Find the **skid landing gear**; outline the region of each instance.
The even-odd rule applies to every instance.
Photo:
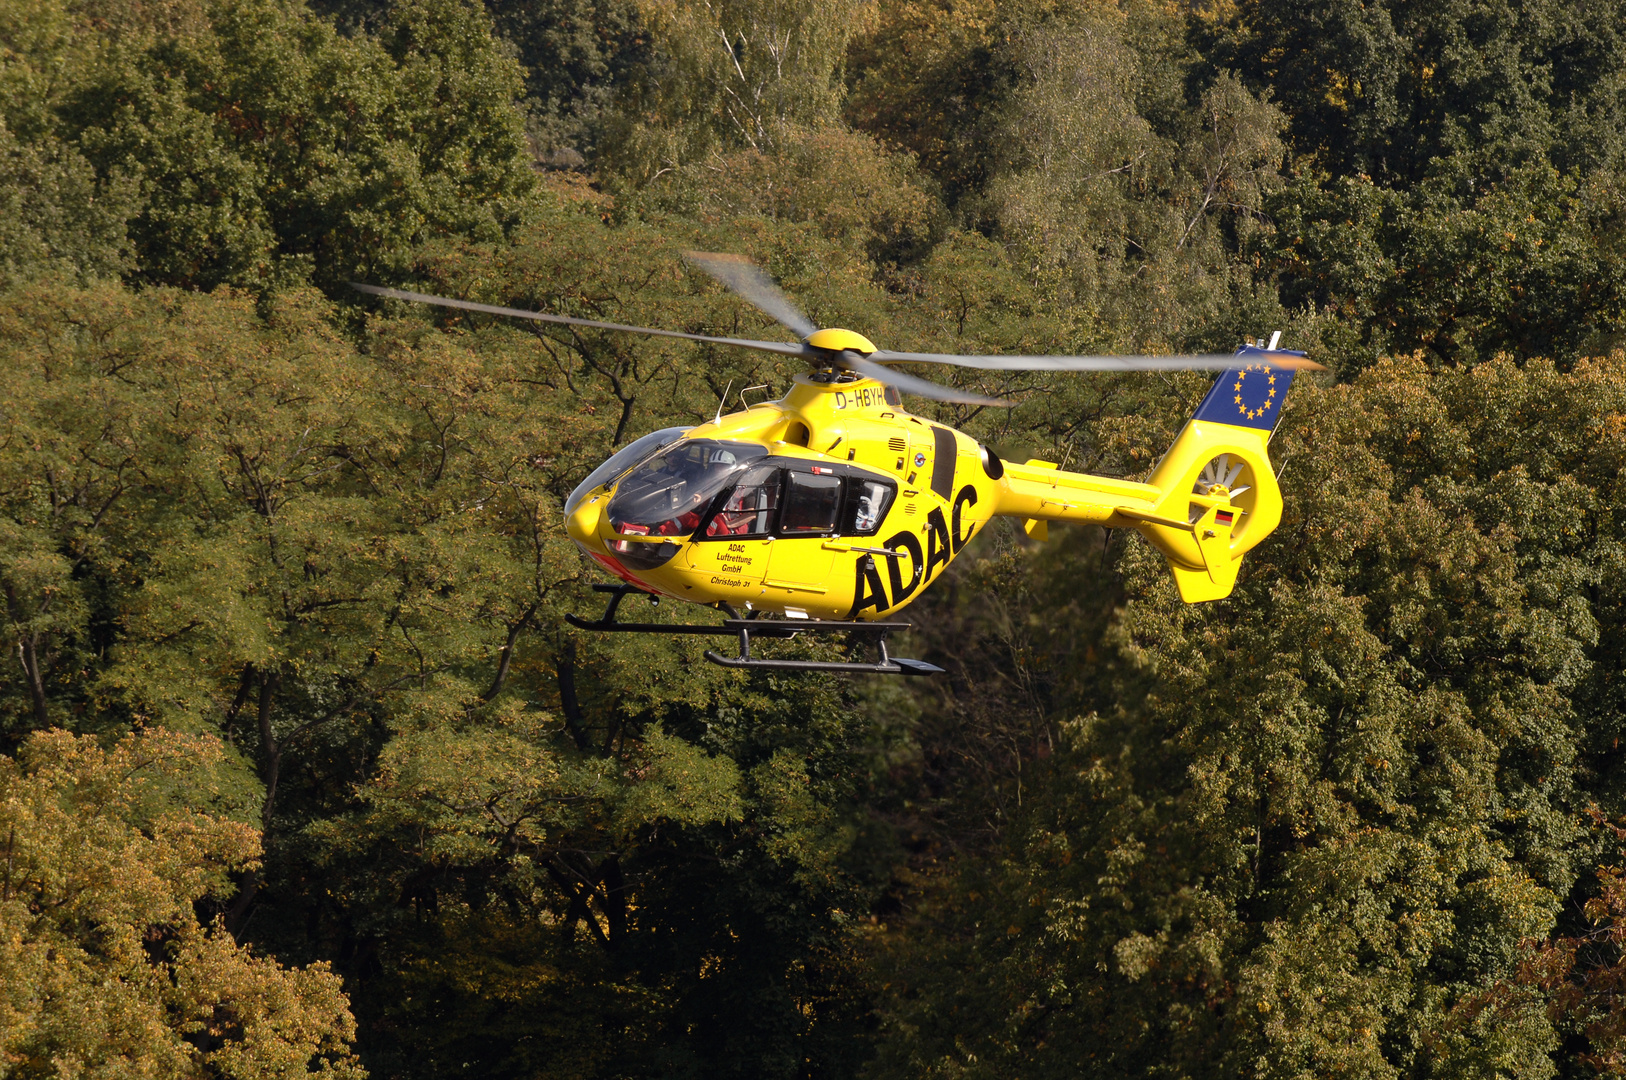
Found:
[[[911,629],[913,624],[902,622],[862,622],[804,619],[741,618],[729,605],[717,605],[728,616],[721,625],[618,622],[616,616],[621,601],[630,595],[644,595],[654,605],[660,598],[632,585],[593,584],[594,591],[611,594],[604,613],[596,620],[589,620],[567,614],[566,621],[579,629],[606,632],[735,636],[739,643],[738,655],[728,657],[708,649],[704,655],[710,661],[724,667],[922,676],[942,673],[942,668],[921,661],[891,656],[886,639],[895,632]],[[789,639],[801,634],[816,635],[846,633],[855,648],[863,643],[875,649],[874,661],[837,662],[769,659],[751,656],[752,639]]]

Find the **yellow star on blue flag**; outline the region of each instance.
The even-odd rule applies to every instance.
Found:
[[[1238,352],[1239,357],[1258,357],[1257,362],[1248,363],[1245,367],[1222,373],[1194,414],[1194,419],[1269,430],[1276,425],[1294,375],[1294,370],[1281,368],[1270,362],[1272,355],[1303,356],[1298,352],[1278,349],[1275,353],[1253,346],[1246,346]]]

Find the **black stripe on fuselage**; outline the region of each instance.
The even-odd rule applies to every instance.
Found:
[[[932,430],[935,438],[935,450],[931,486],[932,490],[943,500],[948,500],[952,495],[956,463],[957,445],[954,434],[943,427],[933,426]]]

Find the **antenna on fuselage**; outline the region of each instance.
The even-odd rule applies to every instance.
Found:
[[[1271,335],[1267,349],[1270,351],[1275,351],[1282,335],[1282,331],[1276,330]]]
[[[731,392],[732,384],[732,380],[730,380],[723,395],[721,396],[714,421],[714,424],[719,424],[724,406],[725,407],[727,396]]]

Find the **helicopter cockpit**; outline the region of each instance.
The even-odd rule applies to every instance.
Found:
[[[771,457],[763,445],[710,439],[684,439],[651,452],[621,479],[605,511],[616,537],[605,540],[614,556],[633,569],[653,569],[667,562],[685,541],[872,535],[880,526],[896,495],[896,484],[842,462],[823,465]]]
[[[689,439],[643,462],[621,481],[607,508],[613,530],[624,535],[690,537],[700,525],[700,520],[714,498],[754,462],[768,455],[762,445],[706,439]]]

